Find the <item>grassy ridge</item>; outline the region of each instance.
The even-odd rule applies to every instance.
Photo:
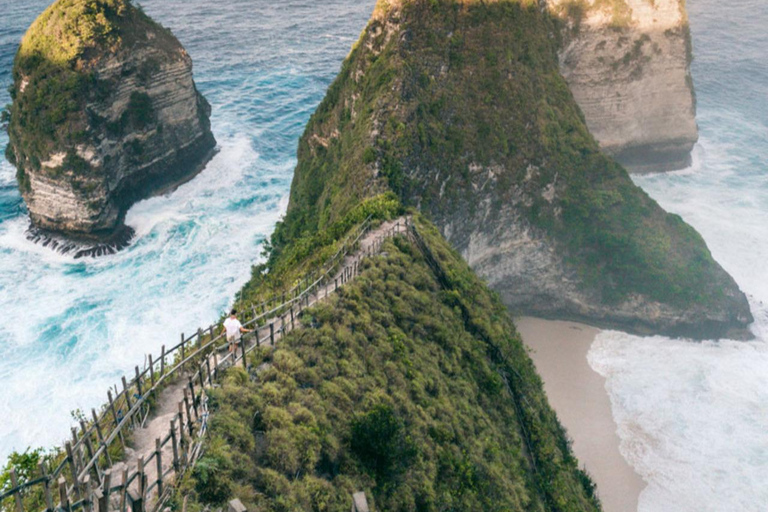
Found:
[[[304,328],[287,336],[275,353],[261,352],[250,362],[269,364],[254,381],[241,369],[231,370],[220,389],[212,395],[211,440],[205,456],[179,490],[191,511],[238,496],[253,511],[314,510],[348,510],[352,492],[364,489],[377,510],[543,510],[576,511],[599,510],[589,479],[578,470],[561,427],[546,401],[541,382],[502,304],[477,278],[430,224],[417,219],[422,234],[441,271],[437,275],[414,244],[403,239],[387,242],[386,255],[366,261],[363,274],[328,301],[309,310],[302,320]]]

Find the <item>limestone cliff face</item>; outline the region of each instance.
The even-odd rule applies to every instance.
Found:
[[[487,199],[472,218],[459,214],[448,215],[438,220],[446,236],[479,275],[497,292],[513,313],[564,320],[582,321],[599,327],[614,328],[642,335],[662,334],[703,339],[722,337],[745,339],[752,337],[742,328],[753,320],[745,299],[728,274],[718,267],[712,269],[710,275],[714,286],[721,287],[722,295],[715,307],[710,303],[691,301],[680,303],[654,299],[647,294],[636,292],[628,294],[617,301],[607,301],[604,293],[585,283],[584,277],[563,254],[562,249],[543,231],[526,220],[511,205],[494,212],[492,199]],[[478,180],[487,181],[488,174],[478,173]],[[676,283],[669,281],[664,286],[675,287]]]
[[[388,188],[398,193],[404,203],[425,211],[469,264],[499,292],[512,312],[579,320],[641,333],[660,333],[700,338],[750,336],[744,327],[753,321],[746,298],[731,277],[714,261],[703,239],[678,216],[668,214],[631,181],[625,169],[600,151],[558,67],[557,22],[536,4],[521,0],[476,1],[472,0],[382,0],[362,37],[312,119],[299,145],[299,159],[287,214],[276,242],[329,225],[365,197]]]
[[[14,103],[11,111],[9,159],[17,166],[20,188],[35,227],[79,239],[103,241],[125,236],[122,227],[125,212],[135,202],[195,175],[208,160],[216,144],[209,127],[210,106],[197,90],[192,76],[192,60],[175,37],[128,2],[120,0],[59,0],[36,20],[22,42],[14,68]],[[61,27],[71,27],[75,20],[79,28],[74,32],[61,34]]]
[[[600,0],[546,0],[553,12],[565,21],[564,44],[560,52],[560,68],[585,116],[589,128],[605,152],[613,156],[632,172],[656,172],[680,169],[690,165],[692,148],[698,139],[698,130],[695,119],[695,96],[690,72],[691,44],[684,0],[614,0],[607,2]]]

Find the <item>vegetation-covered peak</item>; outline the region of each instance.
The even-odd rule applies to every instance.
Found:
[[[85,114],[85,103],[107,97],[115,84],[100,79],[97,69],[98,64],[109,58],[134,52],[136,45],[152,46],[152,50],[176,58],[182,49],[181,44],[169,31],[151,19],[129,0],[57,0],[34,21],[23,38],[14,62],[12,95],[13,103],[10,109],[9,135],[11,140],[6,156],[17,168],[17,174],[22,191],[29,190],[27,169],[56,171],[57,165],[41,165],[57,153],[66,153],[65,168],[76,171],[87,167],[77,156],[73,148],[87,140],[89,124]]]
[[[120,43],[119,25],[133,7],[128,0],[58,0],[42,13],[32,25],[24,37],[19,52],[19,64],[24,68],[28,68],[30,59],[41,59],[55,65],[70,65],[83,55],[87,49],[105,45],[113,48]]]
[[[287,216],[278,236],[283,241],[334,222],[361,199],[388,188],[396,192],[404,204],[421,208],[442,228],[452,226],[452,241],[463,250],[468,246],[471,230],[493,232],[497,227],[514,222],[552,247],[589,300],[602,307],[642,302],[668,305],[678,311],[708,311],[741,326],[752,320],[747,301],[734,282],[713,259],[702,238],[678,216],[668,214],[632,182],[623,167],[601,153],[558,67],[561,20],[532,0],[380,0],[373,17],[311,121],[299,145],[299,160]]]
[[[232,368],[224,378],[221,387],[210,394],[210,439],[202,458],[180,485],[175,504],[193,512],[216,508],[237,496],[251,511],[348,511],[352,492],[365,491],[374,511],[515,510],[537,512],[598,512],[600,508],[594,486],[573,457],[566,434],[546,400],[541,381],[504,307],[451,248],[432,225],[417,214],[414,218],[421,244],[402,236],[386,242],[381,255],[361,261],[361,275],[301,315],[301,327],[289,332],[274,351],[266,346],[250,355],[251,373]],[[312,237],[289,244],[288,251],[271,257],[268,274],[248,284],[240,297],[250,297],[265,291],[266,281],[292,283],[294,278],[279,270],[287,260],[293,268],[305,262],[294,249],[305,247]],[[335,236],[327,230],[319,232],[326,242],[314,247],[311,255],[323,250]],[[377,201],[383,205],[391,200],[384,196]],[[335,234],[344,237],[348,229]]]

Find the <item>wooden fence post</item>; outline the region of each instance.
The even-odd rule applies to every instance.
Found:
[[[160,375],[161,379],[164,376],[165,370],[166,348],[165,345],[162,345],[161,349],[160,370]]]
[[[207,357],[205,363],[206,364],[208,380],[211,386],[213,386],[213,379],[211,371],[210,361],[210,357]],[[215,356],[215,351],[214,354]]]
[[[83,509],[88,512],[93,512],[93,491],[91,483],[90,475],[86,474],[82,480],[83,490],[83,496],[84,502]]]
[[[111,466],[112,462],[111,457],[108,451],[108,447],[105,442],[102,429],[96,411],[92,407],[92,414],[93,420],[96,430],[100,446],[104,447],[104,453],[109,466]]]
[[[63,476],[58,479],[59,496],[60,500],[60,505],[63,510],[67,512],[71,511],[68,497],[67,492],[67,486],[65,478]]]
[[[269,324],[270,330],[270,341],[272,346],[276,345],[275,344],[274,327],[274,321]]]
[[[199,350],[202,345],[202,340],[203,332],[201,328],[198,328],[197,334],[198,332],[197,346]]]
[[[143,455],[138,458],[138,469],[137,467],[138,474],[138,494],[139,492],[138,500],[135,500],[133,504],[133,512],[144,512],[144,500],[146,493],[146,477],[144,463],[145,463]]]
[[[178,475],[180,471],[178,440],[176,434],[176,420],[172,419],[170,423],[171,430],[170,430],[172,446],[173,456],[173,465],[175,473]]]
[[[155,385],[154,362],[151,354],[148,354],[148,358],[149,368],[151,387],[154,389]]]
[[[119,512],[126,512],[126,500],[128,493],[128,471],[127,467],[123,470],[122,477],[122,483],[120,503]]]
[[[138,365],[136,366],[135,367],[135,376],[136,374],[135,380],[137,388],[139,399],[144,396],[143,395],[143,391],[141,383],[140,372]]]
[[[50,477],[48,476],[45,464],[41,462],[39,466],[41,477],[46,478],[43,482],[44,497],[46,505],[46,512],[54,512],[54,507],[50,487]]]
[[[188,386],[190,393],[190,397],[195,415],[196,422],[199,418],[199,415],[197,401],[196,399],[193,380],[191,376],[187,377],[189,378]]]
[[[185,433],[183,420],[182,401],[179,404],[179,446],[180,450],[179,455],[180,464],[182,467],[186,467],[187,461],[186,451],[187,439],[186,433]]]
[[[85,421],[81,419],[80,423],[83,435],[85,442],[86,450],[88,455],[89,463],[94,459],[95,452],[92,445],[91,436],[88,434],[86,426]],[[92,470],[94,471],[97,481],[100,485],[100,476],[98,464],[98,461],[94,461],[94,464],[92,464]]]
[[[21,491],[17,491],[14,495],[15,502],[16,512],[23,512],[23,505],[21,495]],[[18,487],[18,480],[16,470],[13,466],[10,470],[10,475],[12,488]]]
[[[163,477],[162,456],[162,452],[161,439],[156,437],[155,448],[156,455],[157,483],[157,494],[158,496],[162,495],[163,491]]]
[[[290,310],[291,328],[291,330],[295,329],[295,318],[293,305]]]
[[[190,436],[194,435],[193,434],[193,425],[190,408],[188,392],[188,389],[185,387],[183,391],[184,397],[184,403],[185,407],[188,426]]]
[[[112,484],[111,479],[112,469],[110,468],[105,471],[102,486],[102,490],[101,495],[99,499],[99,512],[109,512],[111,485]]]
[[[184,369],[183,361],[185,360],[185,347],[186,343],[184,334],[182,332],[181,337],[181,359],[180,363],[182,363],[180,367],[181,371],[182,373]]]
[[[246,345],[244,336],[240,338],[240,344],[242,352],[242,358],[243,368],[247,370],[247,366],[246,349],[245,345]]]
[[[78,468],[78,471],[83,468],[84,464],[82,454],[82,443],[78,446],[78,441],[77,431],[75,427],[71,427],[72,441],[72,448],[74,456],[74,459]]]
[[[110,409],[117,429],[120,425],[120,421],[118,419],[117,411],[116,410],[111,392],[111,390],[108,390],[108,398]],[[121,445],[125,448],[125,443],[123,435],[122,430],[120,430],[118,435],[121,441]]]
[[[127,411],[130,411],[132,408],[129,391],[126,378],[123,375],[122,380],[122,381],[124,393],[123,393],[126,401],[127,407]]]
[[[74,483],[74,488],[79,494],[79,488],[78,469],[77,464],[75,460],[75,456],[73,451],[71,442],[67,441],[65,444],[65,448],[67,455],[67,459],[69,463]]]

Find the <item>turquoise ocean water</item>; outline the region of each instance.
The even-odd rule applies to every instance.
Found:
[[[0,162],[0,456],[33,445],[55,444],[67,435],[71,410],[101,405],[106,389],[151,352],[218,316],[247,278],[260,245],[284,210],[293,170],[297,138],[372,11],[374,0],[287,1],[249,0],[143,0],[146,11],[174,31],[194,59],[197,85],[213,105],[213,128],[222,150],[204,173],[169,196],[141,202],[130,211],[127,222],[137,230],[138,239],[126,252],[99,260],[75,262],[25,241],[27,222],[11,166]],[[606,377],[625,457],[649,484],[639,503],[642,512],[697,511],[762,511],[768,501],[768,267],[768,70],[763,61],[768,52],[768,3],[752,0],[724,5],[716,0],[688,0],[695,50],[694,77],[698,95],[701,138],[690,170],[635,179],[666,208],[680,214],[703,234],[715,256],[749,294],[756,319],[756,342],[695,343],[661,338],[639,338],[612,332],[602,333],[589,353],[590,364]],[[12,59],[20,36],[49,0],[0,0],[0,102],[6,103]],[[0,133],[0,147],[8,140]]]

